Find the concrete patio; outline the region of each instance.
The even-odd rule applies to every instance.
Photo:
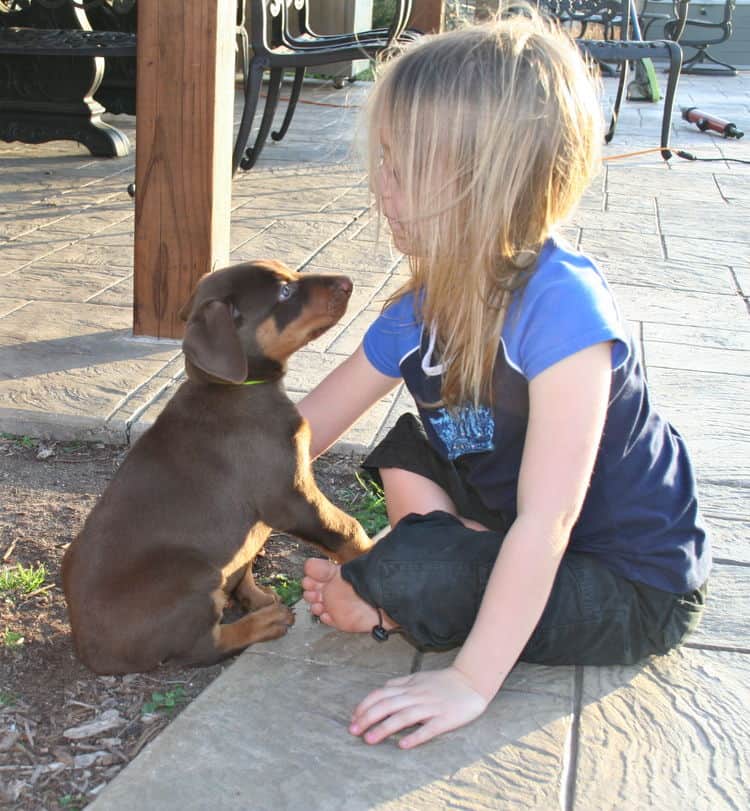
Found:
[[[488,711],[475,723],[407,754],[390,742],[369,748],[345,730],[350,711],[359,699],[389,676],[441,666],[451,654],[420,655],[398,638],[380,646],[369,638],[340,635],[311,622],[302,607],[288,637],[246,651],[96,798],[96,811],[240,809],[473,809],[747,809],[750,780],[750,387],[750,167],[725,158],[750,159],[750,136],[735,142],[704,133],[673,117],[673,145],[716,162],[662,161],[657,153],[608,162],[565,232],[569,240],[599,260],[640,342],[654,399],[688,440],[696,464],[704,510],[713,534],[716,561],[707,614],[697,634],[681,652],[634,667],[586,668],[517,667]],[[60,142],[41,146],[0,145],[0,431],[38,437],[132,442],[150,425],[180,380],[182,366],[178,343],[131,338],[133,205],[125,190],[134,177],[134,159],[94,160],[78,146]],[[257,169],[234,180],[231,259],[280,258],[296,269],[346,271],[356,282],[351,305],[341,324],[295,357],[287,381],[292,398],[299,398],[354,348],[384,300],[406,276],[405,262],[375,235],[364,174],[352,154],[352,132],[366,87],[356,84],[339,92],[324,84],[310,84],[285,141],[267,145]],[[734,78],[682,77],[677,104],[704,108],[747,131],[750,126],[750,73]],[[608,157],[658,145],[661,105],[625,102],[615,139],[605,150]],[[378,406],[343,439],[338,448],[364,452],[410,403],[399,391]],[[112,121],[134,140],[134,119],[118,118]]]

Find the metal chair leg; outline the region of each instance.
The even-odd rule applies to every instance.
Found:
[[[247,90],[249,74],[249,39],[247,31],[244,26],[237,29],[238,48],[240,52],[243,78],[243,88],[246,92]]]
[[[622,100],[625,92],[629,70],[629,62],[626,60],[621,63],[620,74],[616,96],[609,128],[605,136],[605,142],[609,143],[614,136]]]
[[[265,65],[261,59],[255,59],[251,64],[242,116],[239,130],[233,153],[232,166],[232,174],[234,175],[239,167],[248,141],[259,99]]]
[[[672,154],[668,147],[670,138],[672,113],[676,91],[682,67],[682,50],[678,44],[673,42],[667,42],[670,54],[670,66],[664,100],[664,106],[661,137],[661,155],[664,160],[669,160]]]
[[[244,170],[249,170],[255,165],[261,153],[271,127],[278,101],[283,72],[283,68],[272,68],[270,74],[267,96],[262,119],[253,147],[245,150],[245,156],[240,162],[240,167]]]
[[[305,73],[305,67],[300,67],[295,70],[294,80],[286,112],[281,128],[277,131],[271,132],[271,138],[275,141],[279,141],[283,139],[288,129],[295,111],[301,90]]]

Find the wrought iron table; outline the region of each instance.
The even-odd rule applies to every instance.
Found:
[[[0,140],[39,143],[54,140],[73,140],[83,144],[94,156],[113,157],[128,155],[130,146],[127,136],[115,127],[101,120],[104,111],[135,113],[135,0],[0,0]]]

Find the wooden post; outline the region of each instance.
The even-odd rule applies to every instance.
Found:
[[[138,5],[136,131],[136,208],[135,225],[134,334],[168,338],[181,337],[183,326],[177,314],[202,274],[228,263],[231,190],[231,157],[233,125],[236,0],[140,0]]]
[[[438,33],[443,29],[444,17],[444,4],[443,0],[413,0],[411,17],[408,25],[423,33]]]

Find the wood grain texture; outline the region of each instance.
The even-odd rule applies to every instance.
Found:
[[[134,311],[134,334],[161,337],[180,338],[183,326],[177,314],[202,274],[228,263],[231,184],[231,139],[233,130],[235,9],[233,0],[159,0],[140,4],[138,24],[138,60]]]

